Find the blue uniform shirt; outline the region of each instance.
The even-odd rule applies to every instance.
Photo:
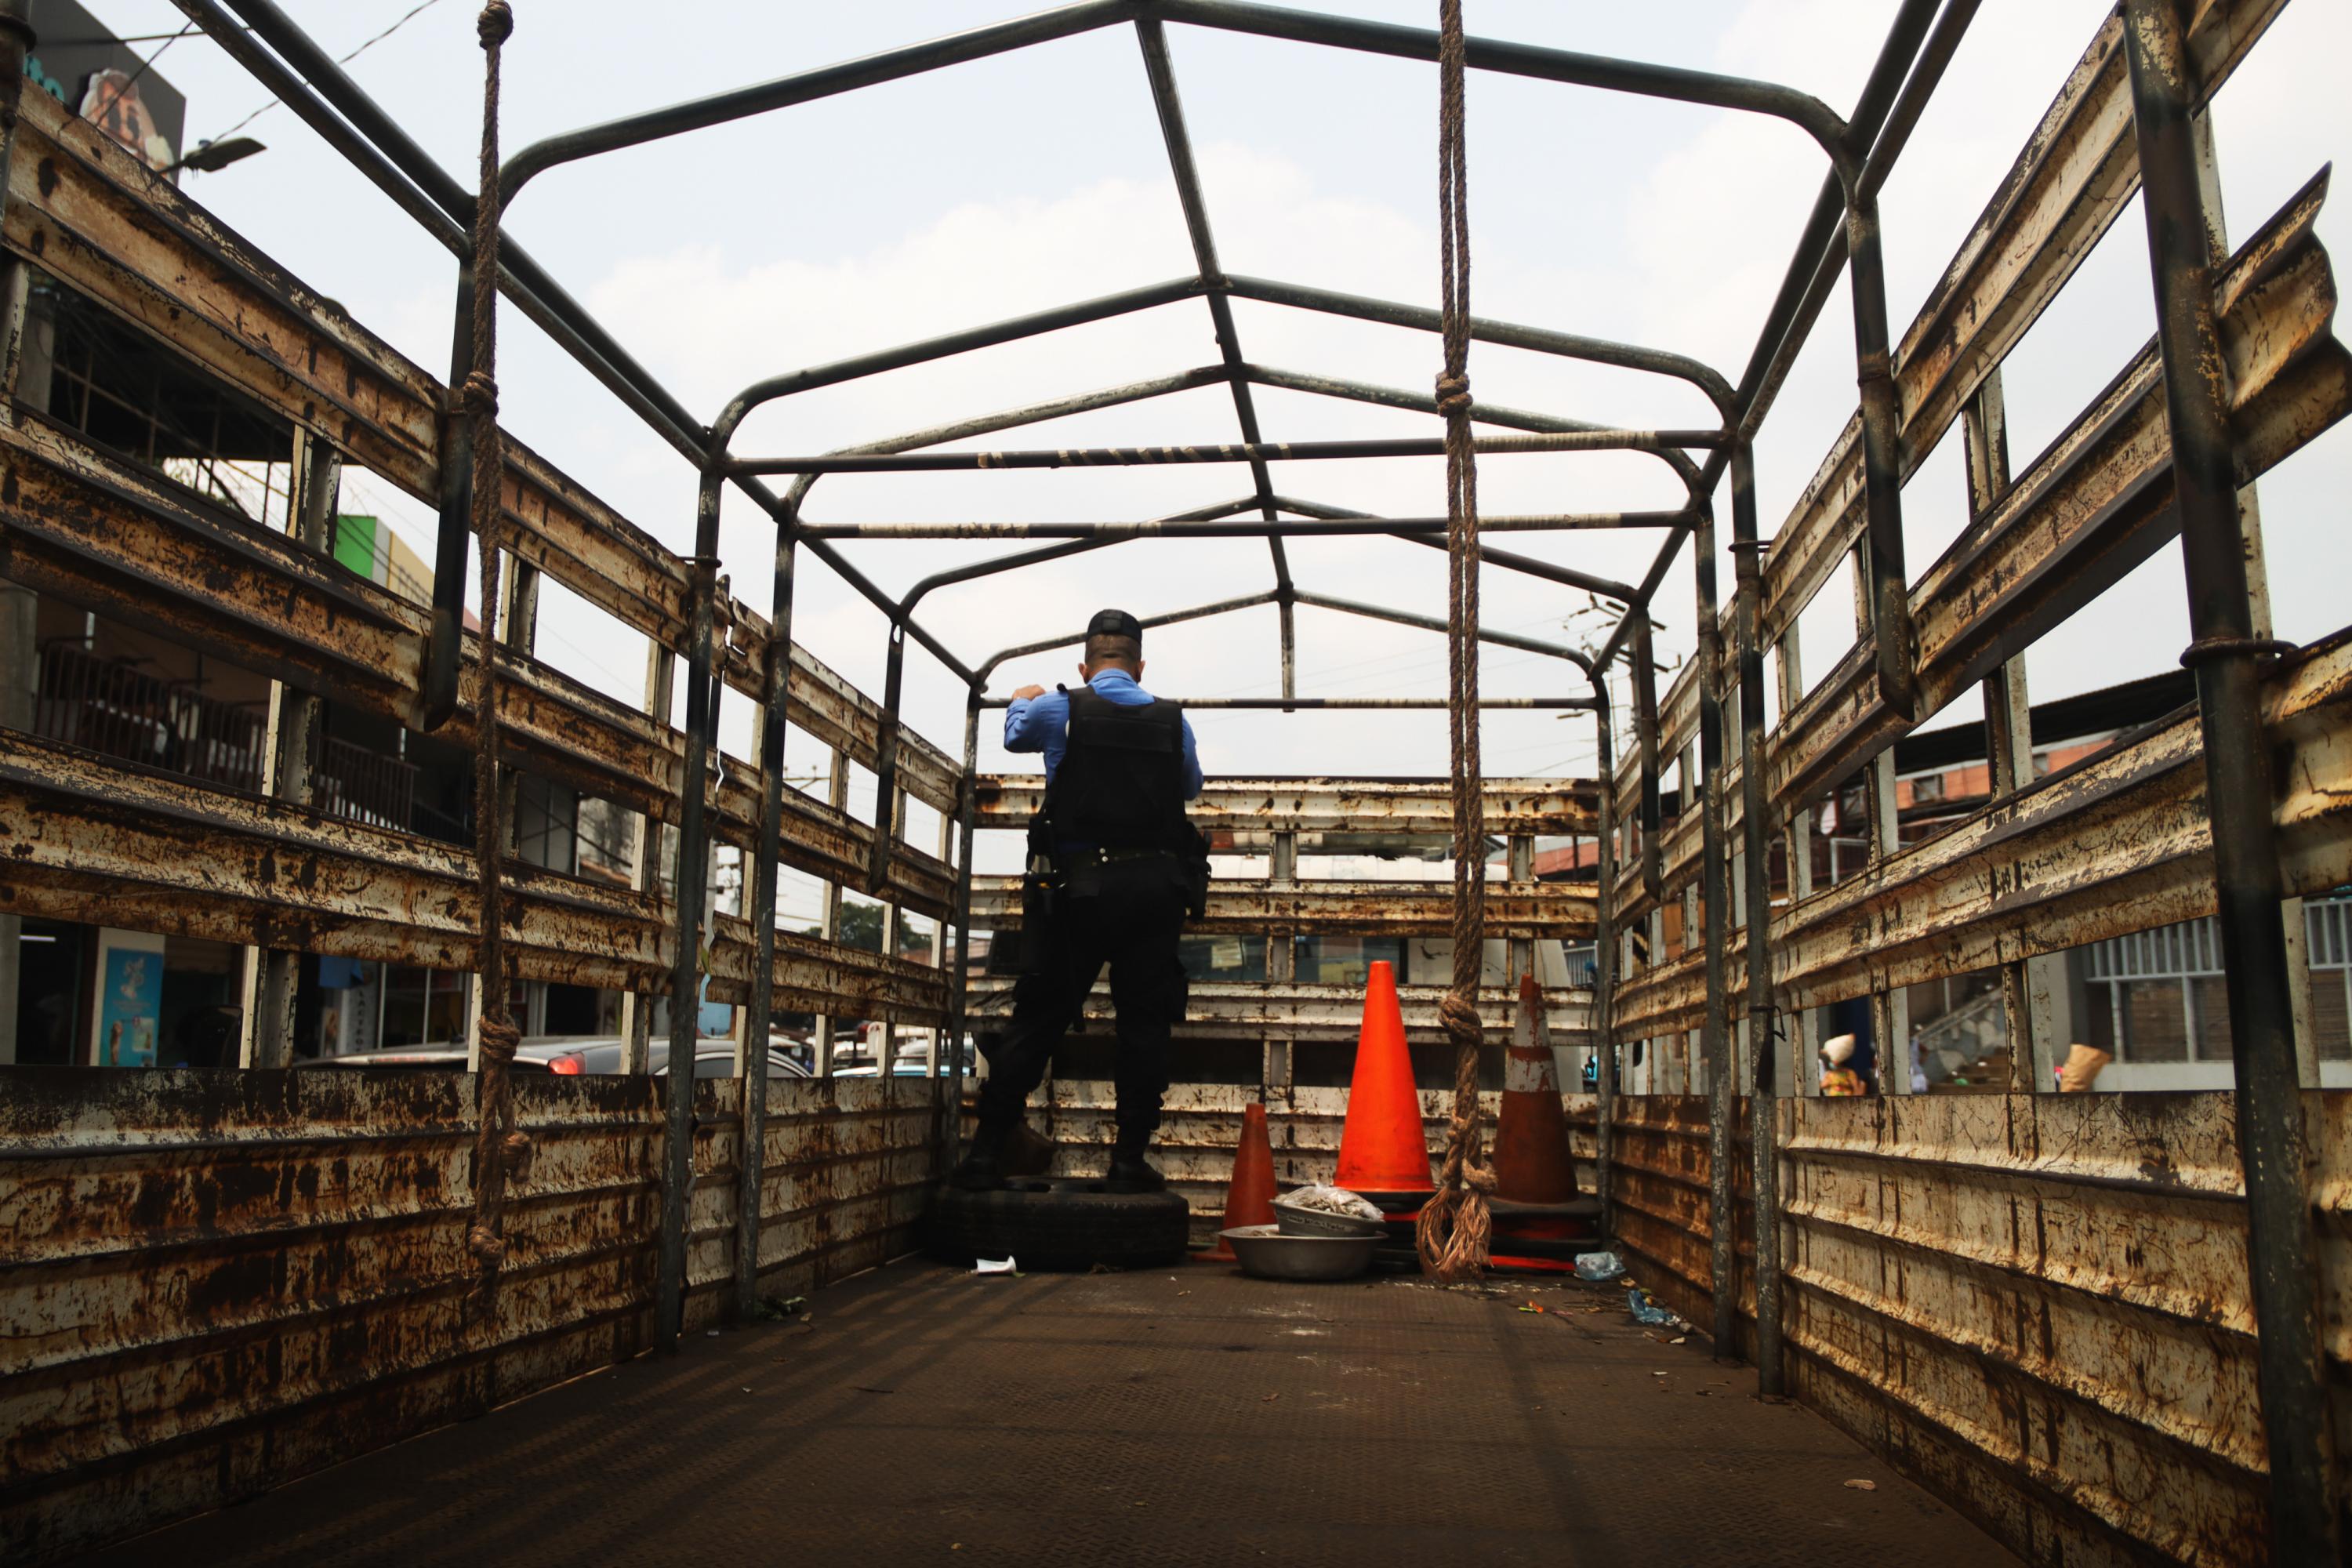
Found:
[[[1043,752],[1046,777],[1049,784],[1067,749],[1069,699],[1061,691],[1049,691],[1036,698],[1012,701],[1005,717],[1004,745],[1010,752]],[[1089,685],[1096,694],[1119,705],[1142,706],[1154,700],[1124,670],[1110,668],[1097,674]],[[1202,776],[1189,721],[1182,721],[1182,735],[1186,800],[1196,798],[1202,787]]]

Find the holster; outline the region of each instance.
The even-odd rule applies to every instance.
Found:
[[[1050,826],[1043,811],[1033,817],[1029,829],[1028,856],[1022,883],[1022,918],[1015,973],[1024,975],[1038,973],[1045,961],[1049,927],[1058,914],[1057,904],[1061,896],[1060,879],[1052,852]]]

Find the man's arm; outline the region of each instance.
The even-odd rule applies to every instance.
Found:
[[[1186,782],[1185,798],[1189,801],[1197,798],[1202,787],[1203,776],[1198,759],[1193,733],[1188,719],[1182,721],[1182,745]]]
[[[1066,728],[1067,720],[1067,698],[1034,685],[1017,689],[1006,712],[1003,744],[1009,752],[1042,752],[1050,737]]]

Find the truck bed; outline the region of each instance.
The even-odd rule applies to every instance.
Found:
[[[1752,1371],[1717,1366],[1697,1333],[1680,1345],[1632,1323],[1616,1289],[1506,1280],[1453,1290],[1394,1277],[1322,1287],[1260,1282],[1209,1262],[1139,1273],[986,1278],[906,1258],[815,1295],[803,1316],[700,1336],[681,1357],[629,1362],[84,1560],[90,1564],[400,1565],[845,1562],[1370,1564],[1394,1563],[1594,1564],[2006,1564],[2010,1553],[1808,1410],[1755,1398]]]

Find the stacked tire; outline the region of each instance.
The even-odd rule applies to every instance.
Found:
[[[1024,1270],[1081,1270],[1098,1266],[1121,1268],[1160,1266],[1182,1260],[1190,1239],[1190,1210],[1185,1199],[1172,1193],[1124,1194],[1109,1192],[1101,1178],[1034,1176],[1013,1178],[1003,1190],[973,1193],[945,1184],[937,1191],[929,1222],[928,1251],[940,1260],[968,1265],[980,1258],[1013,1258]]]

